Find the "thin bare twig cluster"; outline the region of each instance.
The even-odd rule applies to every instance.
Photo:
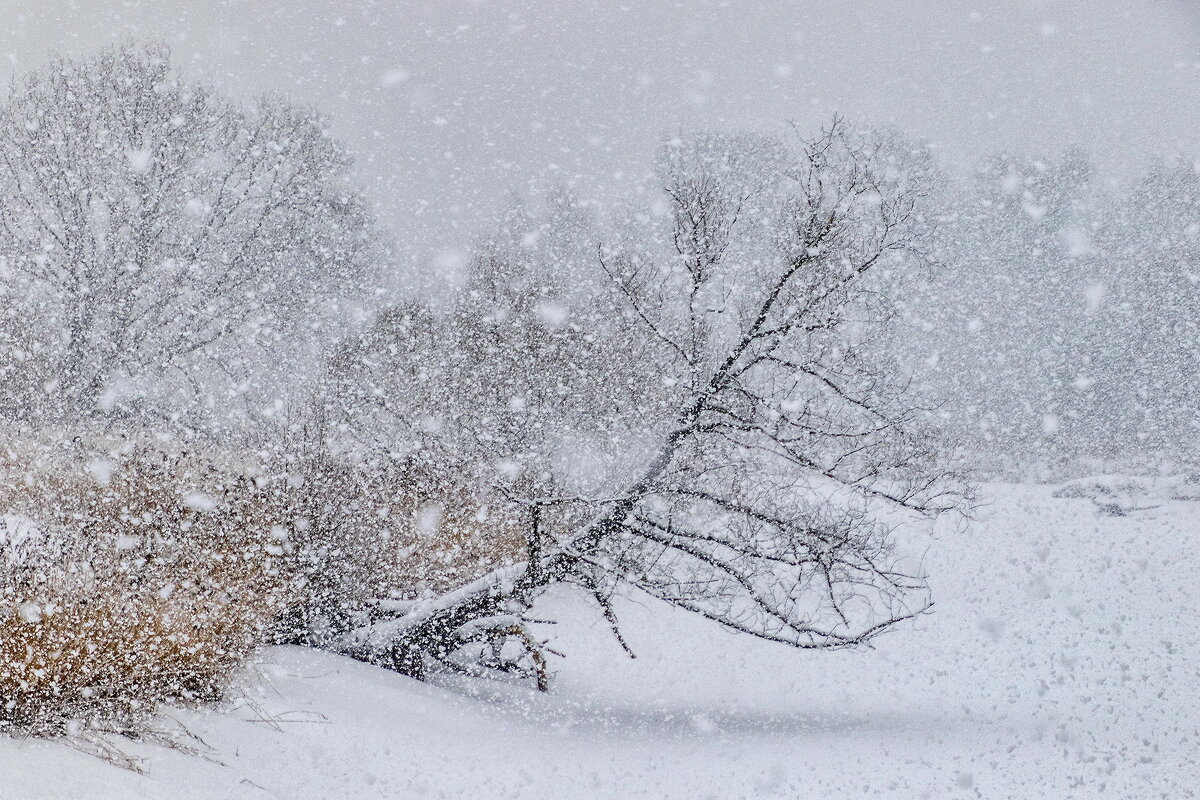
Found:
[[[901,566],[891,546],[896,513],[930,517],[963,506],[962,481],[938,460],[943,443],[927,430],[922,406],[873,342],[889,319],[888,280],[923,265],[922,242],[931,224],[922,208],[927,166],[897,137],[857,133],[838,119],[816,139],[793,145],[755,137],[707,137],[669,144],[661,161],[666,211],[646,225],[631,220],[611,244],[580,248],[590,232],[580,220],[551,215],[550,230],[574,245],[542,250],[524,240],[486,249],[475,262],[475,284],[443,322],[414,310],[377,326],[338,379],[371,400],[382,415],[353,429],[360,443],[387,443],[410,455],[450,464],[473,485],[492,482],[494,502],[526,510],[525,551],[453,591],[414,602],[340,639],[343,651],[419,675],[429,659],[460,668],[482,629],[492,638],[517,630],[540,591],[557,582],[579,585],[594,595],[612,621],[610,595],[622,586],[632,586],[741,632],[802,648],[854,647],[929,607],[920,569]],[[562,454],[596,438],[628,443],[616,459],[598,452],[581,474]],[[513,286],[539,269],[549,273],[508,297],[480,287]],[[540,647],[514,634],[515,644],[535,658]],[[559,308],[554,325],[546,324],[545,307]]]

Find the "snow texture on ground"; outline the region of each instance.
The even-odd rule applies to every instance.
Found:
[[[324,653],[281,647],[265,653],[250,697],[255,705],[179,716],[208,743],[221,763],[147,745],[122,745],[145,759],[149,774],[137,776],[55,742],[0,740],[1,798],[844,798],[853,797],[943,798],[1194,797],[1200,774],[1200,642],[1195,564],[1200,553],[1200,505],[1166,496],[1155,507],[1119,518],[1102,514],[1088,498],[1052,498],[1053,487],[991,487],[976,521],[964,532],[942,531],[926,555],[937,600],[934,613],[885,637],[872,652],[808,653],[738,637],[662,605],[629,601],[619,607],[637,660],[627,660],[585,600],[562,594],[548,599],[541,611],[572,622],[545,629],[563,653],[552,695],[493,682],[451,680],[429,685]]]

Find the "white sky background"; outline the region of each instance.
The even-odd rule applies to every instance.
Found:
[[[273,88],[321,108],[356,155],[364,183],[407,263],[424,267],[451,262],[512,192],[549,177],[573,184],[583,196],[601,199],[625,192],[647,168],[658,140],[667,132],[695,127],[781,128],[790,119],[810,129],[838,110],[856,121],[893,123],[936,144],[952,163],[963,164],[997,149],[1051,155],[1074,143],[1089,149],[1110,176],[1125,177],[1144,167],[1154,153],[1200,158],[1200,0],[1010,0],[991,2],[891,0],[735,0],[731,2],[452,0],[335,3],[321,0],[15,2],[1,2],[0,49],[16,73],[42,65],[49,50],[85,54],[124,36],[165,39],[187,75],[206,77],[229,91],[251,93]],[[435,283],[437,270],[418,270]]]

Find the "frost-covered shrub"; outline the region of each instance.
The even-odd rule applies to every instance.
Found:
[[[626,317],[592,310],[604,288],[603,276],[583,275],[576,264],[594,257],[589,222],[573,198],[556,194],[543,209],[512,209],[499,230],[479,243],[460,290],[442,307],[416,302],[400,303],[382,312],[365,331],[344,343],[329,360],[314,414],[321,422],[300,433],[294,468],[304,486],[300,500],[312,525],[299,552],[313,583],[311,614],[301,628],[323,628],[318,641],[371,613],[373,600],[412,600],[445,593],[498,569],[524,562],[529,556],[529,508],[513,497],[550,496],[597,491],[633,464],[647,423],[662,416],[659,375],[644,375],[643,343],[628,341]],[[543,514],[548,527],[562,529],[590,511],[561,504]]]
[[[0,621],[0,723],[41,734],[126,724],[163,701],[195,701],[218,697],[239,665],[263,638],[292,595],[286,517],[272,490],[202,458],[143,445],[97,448],[67,443],[49,450],[28,441],[9,442],[0,451]]]
[[[491,502],[484,491],[465,482],[461,464],[428,462],[415,453],[403,458],[396,453],[330,449],[324,434],[308,430],[303,447],[286,468],[288,503],[297,521],[294,532],[295,564],[301,590],[297,602],[280,626],[283,640],[323,645],[355,625],[370,619],[382,600],[408,601],[450,590],[501,565],[524,559],[523,519],[509,507]]]

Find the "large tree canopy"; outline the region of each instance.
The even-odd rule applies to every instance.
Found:
[[[16,84],[0,112],[0,262],[5,295],[3,359],[7,412],[38,418],[78,419],[101,410],[132,410],[154,397],[170,397],[170,414],[200,418],[246,404],[237,402],[272,354],[300,352],[329,317],[327,304],[355,290],[366,272],[372,244],[371,226],[362,201],[346,182],[350,161],[315,113],[270,96],[247,108],[172,73],[165,49],[127,45],[81,61],[60,58]]]

